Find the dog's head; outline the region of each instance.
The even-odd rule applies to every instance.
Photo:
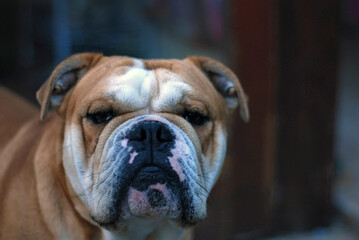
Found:
[[[208,195],[218,176],[225,156],[226,146],[226,131],[225,122],[230,112],[239,105],[242,118],[247,122],[249,118],[246,97],[236,76],[227,68],[213,59],[202,57],[192,57],[182,60],[140,60],[127,57],[105,57],[100,54],[83,53],[75,55],[67,59],[56,68],[49,79],[36,94],[41,106],[41,119],[45,117],[50,108],[55,109],[64,121],[63,164],[67,177],[73,188],[88,210],[89,216],[98,224],[109,229],[119,229],[133,218],[166,219],[181,226],[191,226],[206,216],[206,203]]]

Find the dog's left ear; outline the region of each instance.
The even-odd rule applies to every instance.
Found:
[[[91,67],[95,66],[102,56],[102,54],[98,53],[82,53],[80,54],[76,54],[66,59],[58,65],[52,73],[48,80],[43,84],[36,94],[37,99],[41,106],[41,113],[40,118],[41,120],[45,119],[47,113],[51,108],[57,110],[59,109],[64,99],[66,94],[71,90],[78,81]]]
[[[246,95],[241,85],[239,80],[233,72],[228,68],[219,62],[213,59],[207,57],[197,56],[190,56],[188,59],[192,61],[196,66],[202,70],[212,83],[220,94],[223,96],[226,102],[228,108],[231,110],[235,109],[239,104],[240,108],[240,113],[242,118],[244,122],[248,122],[250,118],[248,106],[248,100]]]

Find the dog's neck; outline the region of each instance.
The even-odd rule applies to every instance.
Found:
[[[134,218],[129,221],[127,226],[122,232],[118,233],[111,232],[103,229],[103,235],[105,240],[111,240],[134,239],[145,240],[155,239],[162,240],[171,239],[176,240],[182,239],[186,239],[185,234],[186,231],[179,228],[171,224],[166,220],[150,220],[144,219]]]

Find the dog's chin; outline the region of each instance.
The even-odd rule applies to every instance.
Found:
[[[159,219],[166,217],[170,219],[174,219],[178,218],[181,212],[181,206],[179,198],[179,181],[172,176],[169,176],[165,171],[158,167],[154,166],[148,166],[141,169],[129,183],[127,192],[122,201],[121,211],[124,216],[132,216],[142,218],[155,219]]]
[[[93,217],[94,220],[107,229],[111,231],[120,231],[130,221],[135,218],[146,219],[150,221],[154,221],[167,220],[178,226],[183,227],[193,226],[196,222],[192,215],[194,212],[189,201],[188,193],[185,186],[179,182],[179,180],[172,176],[170,176],[158,167],[150,166],[142,169],[137,173],[135,177],[126,184],[126,191],[124,191],[117,204],[112,205],[110,212],[109,210],[111,221],[96,221],[96,217]]]
[[[114,221],[98,223],[103,227],[111,231],[119,231],[130,221],[135,218],[146,219],[150,221],[154,221],[166,219],[176,224],[181,218],[181,205],[179,199],[173,191],[165,184],[158,183],[147,186],[149,187],[145,190],[141,191],[131,186],[129,188],[127,193],[121,202],[120,210],[117,217]]]
[[[172,219],[170,220],[178,219],[181,213],[181,207],[179,199],[173,191],[165,184],[157,183],[155,184],[149,185],[147,189],[141,191],[133,187],[129,187],[128,193],[123,202],[122,207],[122,211],[124,215],[130,215],[135,217],[155,220],[165,218]]]

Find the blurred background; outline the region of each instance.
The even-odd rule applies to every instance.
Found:
[[[313,1],[291,0],[149,0],[127,1],[95,0],[1,0],[0,5],[0,84],[14,91],[36,104],[35,93],[56,65],[71,54],[86,51],[101,52],[107,55],[127,55],[143,58],[183,58],[193,54],[210,56],[228,65],[239,77],[249,97],[251,120],[248,124],[242,123],[238,113],[230,121],[230,141],[227,159],[221,176],[208,202],[208,219],[195,229],[195,239],[359,239],[359,22],[359,0],[319,0]]]

